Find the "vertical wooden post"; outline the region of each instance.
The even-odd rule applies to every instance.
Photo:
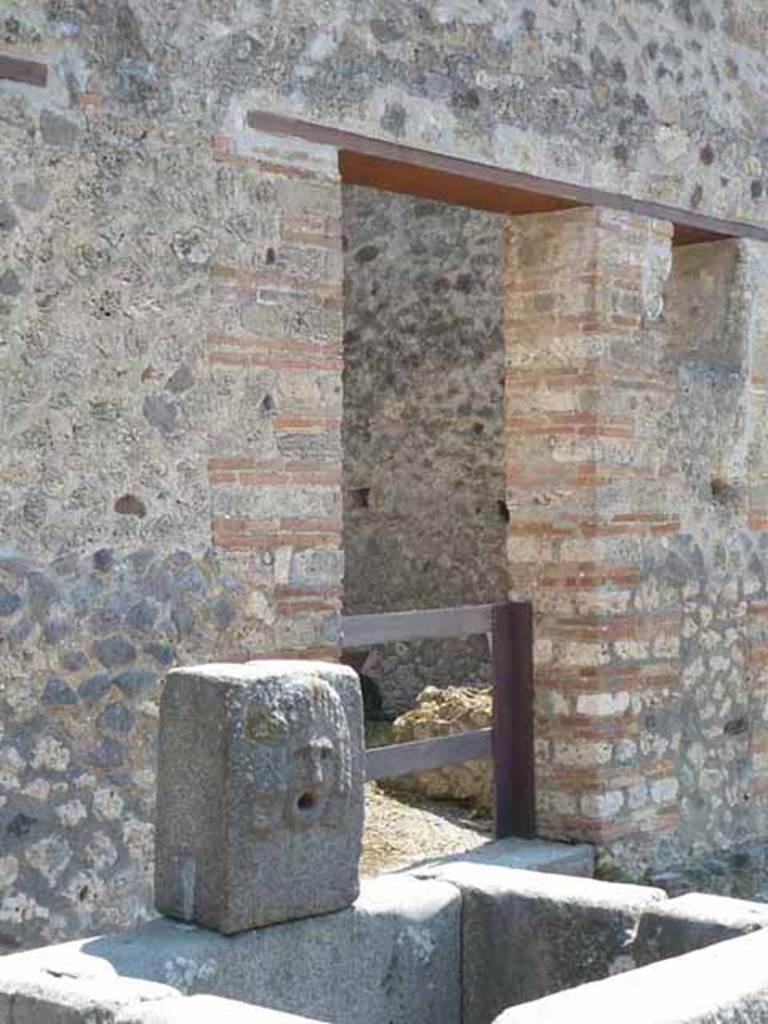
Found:
[[[494,801],[495,833],[498,838],[512,835],[528,838],[535,836],[535,780],[533,690],[533,633],[532,606],[528,601],[495,605],[492,612],[492,656],[494,687],[494,707],[492,737],[495,794]]]

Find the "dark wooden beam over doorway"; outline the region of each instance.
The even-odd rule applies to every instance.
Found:
[[[672,222],[675,226],[674,244],[683,245],[735,237],[768,242],[768,229],[744,222],[722,219],[649,201],[635,199],[626,195],[536,176],[395,143],[271,113],[252,111],[247,114],[248,127],[258,130],[330,146],[338,149],[340,171],[344,181],[454,204],[513,215],[546,212],[584,206],[599,206]]]

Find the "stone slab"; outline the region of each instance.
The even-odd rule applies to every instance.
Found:
[[[229,936],[162,918],[123,933],[15,954],[1,960],[7,970],[32,967],[50,972],[89,974],[94,978],[114,973],[168,984],[186,994],[211,994],[338,1024],[387,1024],[412,1021],[421,1024],[459,1024],[461,1009],[461,896],[454,885],[393,875],[366,881],[354,906],[332,914],[293,921]]]
[[[594,848],[587,844],[568,844],[535,839],[531,840],[511,837],[489,842],[473,850],[449,856],[408,869],[408,872],[420,878],[441,878],[443,867],[459,864],[478,864],[591,878],[594,872],[595,856]]]
[[[590,1024],[740,1024],[768,1024],[768,932],[761,931],[623,974],[506,1010],[496,1018],[495,1024],[571,1024],[584,1021]]]
[[[95,971],[72,964],[69,971],[58,971],[46,966],[44,958],[32,958],[25,964],[22,958],[25,954],[0,957],[0,1024],[113,1024],[122,1009],[128,1006],[146,1005],[154,1001],[173,1002],[178,995],[174,989],[166,985],[128,977],[119,977],[113,968]]]
[[[662,890],[639,886],[609,883],[590,879],[463,862],[443,865],[437,877],[458,887],[462,893],[463,997],[464,1024],[488,1024],[503,1008],[634,967],[633,942],[642,912],[666,897]]]
[[[282,921],[330,912],[350,905],[359,893],[359,867],[364,811],[364,754],[362,699],[357,673],[345,666],[306,661],[263,661],[240,665],[207,665],[170,671],[161,695],[156,820],[156,906],[161,913],[229,934]]]
[[[116,1024],[322,1024],[317,1021],[214,996],[199,995],[186,998],[166,1000],[126,1010],[117,1017]]]
[[[691,893],[650,907],[642,916],[635,945],[635,959],[638,966],[677,956],[768,927],[768,905],[749,901],[714,895]]]

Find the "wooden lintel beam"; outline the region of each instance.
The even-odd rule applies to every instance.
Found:
[[[674,223],[683,243],[732,237],[752,239],[768,242],[768,228],[744,222],[714,217],[652,201],[636,199],[625,194],[598,189],[553,179],[543,178],[491,165],[421,149],[267,112],[252,111],[247,114],[247,125],[253,129],[335,147],[340,153],[343,176],[345,167],[354,181],[355,167],[360,168],[363,160],[393,164],[432,173],[437,176],[449,175],[474,187],[476,194],[473,201],[469,188],[465,188],[463,205],[486,207],[488,189],[512,190],[538,198],[526,212],[540,212],[577,206],[598,206]],[[400,186],[393,191],[407,191],[407,182],[401,179]],[[380,174],[394,173],[382,167]],[[444,180],[436,187],[444,188]]]

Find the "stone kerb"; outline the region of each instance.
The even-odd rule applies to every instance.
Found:
[[[768,1022],[768,934],[761,931],[617,976],[569,990],[507,1010],[497,1017],[494,1024],[567,1024],[576,1021],[589,1021],[593,1024],[614,1024],[618,1019],[624,1024],[732,1024],[737,1021],[761,1024]]]
[[[215,1024],[281,1024],[321,1024],[306,1017],[301,1017],[214,996],[194,996],[186,998],[165,1000],[127,1009],[118,1015],[114,1024]]]
[[[162,694],[160,717],[156,849],[156,906],[162,914],[229,933],[341,909],[353,903],[359,892],[359,858],[362,838],[364,765],[362,703],[357,675],[347,667],[318,662],[265,661],[239,665],[211,665],[170,671]]]
[[[343,910],[242,932],[231,936],[161,918],[125,932],[43,948],[0,958],[0,1010],[5,1009],[2,999],[14,999],[19,1021],[29,1024],[60,1024],[55,1016],[27,1019],[29,985],[43,986],[49,1009],[70,1005],[69,991],[73,985],[95,997],[88,1005],[94,1015],[62,1017],[62,1024],[102,1024],[95,1010],[116,993],[122,979],[142,979],[152,997],[167,1002],[175,989],[185,996],[216,996],[249,1004],[255,1014],[270,1010],[341,1024],[389,1024],[393,1021],[412,1021],[424,1024],[461,1024],[461,894],[453,885],[395,875],[364,881],[356,904]],[[138,1011],[136,992],[119,1004],[121,1010]],[[113,1022],[105,1012],[103,1024]],[[0,1011],[0,1024],[8,1022]],[[168,1004],[161,1011],[174,1012]],[[149,1016],[150,1005],[141,1009]]]
[[[662,889],[605,882],[592,879],[521,870],[466,861],[426,869],[422,874],[456,886],[462,894],[462,1019],[465,1024],[488,1024],[504,1007],[536,999],[565,988],[582,984],[635,967],[634,942],[643,914],[666,901]]]

